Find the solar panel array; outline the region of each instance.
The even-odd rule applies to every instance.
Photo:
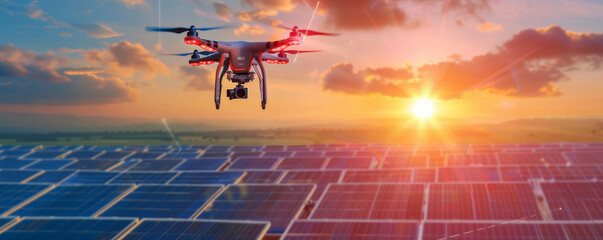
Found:
[[[603,143],[548,143],[542,144],[422,145],[340,144],[318,145],[272,146],[19,146],[0,145],[0,239],[289,239],[571,239],[603,239]]]

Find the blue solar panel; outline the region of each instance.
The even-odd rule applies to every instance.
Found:
[[[98,171],[106,170],[119,163],[121,162],[117,160],[79,160],[65,167],[64,168],[64,169],[69,170],[100,170]]]
[[[202,158],[218,158],[229,157],[231,154],[231,152],[206,152],[201,155]]]
[[[48,219],[26,218],[10,228],[6,231],[0,234],[0,239],[7,240],[38,239],[50,239],[54,240],[65,239],[75,239],[79,240],[98,239],[112,239],[134,222],[133,220],[117,219]]]
[[[95,158],[96,159],[105,159],[118,160],[122,160],[124,159],[133,153],[134,152],[128,151],[108,151]]]
[[[31,198],[42,191],[48,188],[51,185],[31,184],[0,184],[0,214],[6,213],[7,211],[21,203]]]
[[[183,172],[181,173],[168,184],[228,184],[237,183],[243,176],[246,172],[237,172],[234,171],[230,172]]]
[[[142,161],[131,168],[127,171],[166,171],[170,170],[182,162],[182,160],[142,160]]]
[[[271,221],[271,226],[269,233],[282,233],[289,224],[298,214],[314,189],[314,185],[303,184],[289,185],[268,185],[251,184],[247,185],[230,185],[203,211],[199,217],[201,219],[227,219],[250,220]]]
[[[74,162],[74,160],[41,160],[43,161],[38,161],[38,162],[28,166],[26,169],[45,170],[57,170],[65,166]]]
[[[44,171],[43,173],[28,181],[28,183],[49,183],[56,184],[62,181],[70,176],[76,172],[74,171]]]
[[[139,163],[142,160],[136,159],[130,159],[122,161],[121,162],[111,168],[110,171],[115,172],[127,171],[129,169],[133,166]]]
[[[1,171],[0,172],[0,182],[3,182],[16,183],[24,181],[33,176],[40,173],[38,172],[40,171],[30,170],[3,170]]]
[[[341,169],[362,168],[371,168],[373,165],[373,158],[371,157],[334,157],[329,160],[329,161],[326,167],[326,168],[331,169]]]
[[[5,151],[10,150],[16,147],[13,145],[1,145],[0,147],[0,151]]]
[[[109,151],[109,152],[113,151],[117,151],[121,150],[122,147],[118,146],[96,146],[92,148],[92,149],[100,151]]]
[[[138,152],[128,157],[130,159],[148,159],[152,160],[157,159],[166,153],[162,152]]]
[[[253,240],[262,239],[270,223],[265,222],[235,221],[214,221],[198,220],[192,221],[188,220],[184,221],[172,220],[145,220],[125,236],[124,240],[151,239],[177,239],[224,240]]]
[[[66,154],[62,151],[53,151],[41,150],[43,151],[38,151],[31,154],[27,156],[27,158],[36,159],[54,159]]]
[[[37,160],[31,160],[17,159],[12,157],[10,158],[5,158],[1,160],[0,161],[0,169],[19,169],[31,164],[35,162]]]
[[[47,193],[17,210],[13,215],[20,216],[91,216],[132,187],[128,185],[91,185],[63,186],[61,185],[54,188]]]
[[[279,158],[271,157],[239,157],[227,168],[230,169],[272,169],[275,164],[279,161]]]
[[[12,221],[14,219],[10,218],[0,218],[0,229],[6,224]]]
[[[111,180],[110,184],[165,184],[177,174],[176,172],[124,172],[112,180]]]
[[[179,154],[176,150],[175,152],[169,153],[160,158],[162,160],[169,160],[188,159],[193,159],[198,158],[200,154],[195,152],[191,153],[192,152],[179,152]]]
[[[283,173],[283,171],[263,171],[259,170],[261,171],[246,171],[245,176],[241,179],[240,183],[276,183],[279,179],[280,177]]]
[[[45,151],[62,151],[68,147],[66,146],[44,146],[43,149]]]
[[[62,183],[65,184],[103,184],[108,182],[120,174],[117,172],[104,172],[84,171],[80,171],[82,172],[77,172]]]
[[[155,218],[189,218],[208,202],[221,188],[221,186],[187,186],[165,185],[144,185],[140,186],[120,200],[101,214],[101,216],[122,217]]]
[[[72,153],[65,156],[67,158],[78,158],[76,159],[85,158],[93,158],[96,156],[97,156],[102,153],[102,151],[86,150],[79,150],[72,152]]]
[[[221,168],[225,165],[228,160],[227,158],[208,158],[206,159],[202,159],[186,160],[175,169],[175,170],[180,171],[189,171],[210,170],[217,170]]]
[[[15,157],[19,158],[24,156],[30,153],[31,153],[31,151],[25,150],[6,150],[2,152],[1,151],[0,155],[8,157]]]

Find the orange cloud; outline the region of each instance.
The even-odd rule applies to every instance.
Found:
[[[481,25],[477,26],[476,29],[481,32],[488,32],[488,33],[502,30],[502,25],[489,22],[486,22]]]
[[[213,5],[217,16],[224,20],[224,21],[229,22],[231,17],[232,17],[232,14],[229,6],[222,2],[215,2]]]
[[[245,3],[255,8],[262,9],[266,9],[282,11],[290,11],[295,8],[296,4],[295,5],[294,0],[241,0]]]

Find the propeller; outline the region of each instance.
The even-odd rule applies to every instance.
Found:
[[[306,53],[316,52],[320,52],[323,50],[287,50],[283,51],[272,51],[267,53],[285,53],[289,54]]]
[[[146,31],[161,32],[170,32],[178,34],[189,31],[189,30],[198,31],[207,31],[221,29],[229,27],[227,26],[223,26],[204,28],[195,28],[194,26],[188,27],[178,27],[172,28],[152,27],[147,27],[149,26],[145,27]]]
[[[338,33],[332,33],[320,32],[307,29],[298,29],[295,27],[292,28],[281,25],[279,25],[280,28],[289,30],[294,31],[298,30],[297,31],[307,36],[321,35],[326,36],[337,36],[340,34]]]
[[[196,50],[195,51],[195,52],[190,53],[177,53],[161,54],[162,55],[180,56],[188,56],[192,54],[194,55],[196,51],[198,54],[206,56],[216,52],[204,51],[200,52]]]

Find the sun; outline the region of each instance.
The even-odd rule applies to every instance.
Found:
[[[420,118],[428,118],[432,116],[435,110],[434,106],[431,100],[425,99],[421,99],[417,100],[412,109],[412,113],[416,116]]]

